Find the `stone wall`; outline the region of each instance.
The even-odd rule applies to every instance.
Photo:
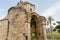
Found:
[[[25,10],[19,8],[15,8],[10,10],[8,16],[9,14],[9,19],[8,17],[9,23],[9,31],[8,40],[25,40],[26,38],[25,37],[28,31],[28,28],[26,22],[27,18],[26,20],[26,14]]]
[[[0,23],[0,40],[6,40],[7,38],[7,34],[8,24],[8,20],[1,20]]]

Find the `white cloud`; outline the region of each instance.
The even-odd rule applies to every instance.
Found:
[[[60,8],[60,2],[58,2],[52,6],[43,12],[41,14],[46,17],[55,15],[56,13]]]
[[[5,10],[0,8],[0,21],[2,19],[7,15],[6,10],[4,11]]]

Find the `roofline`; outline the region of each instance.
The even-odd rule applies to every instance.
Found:
[[[2,21],[9,20],[7,19],[4,19],[0,20],[0,23]]]

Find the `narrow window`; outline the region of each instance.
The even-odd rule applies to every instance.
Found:
[[[30,12],[32,12],[32,9],[30,7]]]

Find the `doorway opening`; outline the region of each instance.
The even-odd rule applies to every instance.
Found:
[[[37,32],[36,21],[34,18],[35,17],[32,17],[31,22],[31,40],[37,40],[37,35],[36,34]]]

